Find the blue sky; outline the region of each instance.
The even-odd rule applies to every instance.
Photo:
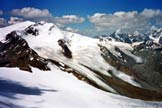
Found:
[[[8,24],[8,19],[9,21],[11,16],[12,17],[20,18],[20,21],[25,20],[31,20],[35,21],[37,19],[41,20],[44,19],[50,22],[59,23],[60,23],[60,27],[65,28],[67,27],[75,30],[78,32],[89,35],[101,34],[103,33],[104,34],[109,33],[116,29],[120,28],[126,31],[130,31],[128,26],[131,26],[142,21],[148,20],[142,25],[142,24],[138,27],[132,27],[133,30],[143,31],[145,31],[141,29],[146,26],[146,30],[150,27],[154,26],[159,27],[161,27],[162,23],[161,19],[162,19],[162,0],[0,0],[0,16],[1,20],[4,19],[0,23],[4,23]],[[133,18],[131,19],[130,17],[132,14]],[[35,17],[34,14],[32,17],[32,13],[35,13]],[[134,19],[138,20],[137,23]],[[41,14],[42,12],[42,15],[38,15]],[[18,18],[16,21],[19,20]],[[16,11],[14,10],[17,9]],[[123,13],[120,12],[125,12]]]

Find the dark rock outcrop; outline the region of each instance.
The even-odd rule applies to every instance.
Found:
[[[6,36],[6,42],[2,43],[1,41],[0,46],[0,67],[18,67],[22,70],[26,70],[31,72],[32,71],[30,67],[30,66],[38,68],[42,70],[50,70],[47,65],[47,64],[46,60],[38,55],[34,50],[30,48],[28,44],[21,36],[17,35],[16,31],[14,31],[10,33]]]
[[[26,28],[25,31],[26,36],[27,34],[31,34],[35,36],[39,35],[39,33],[38,29],[36,29],[32,26],[30,26]]]
[[[58,39],[58,44],[62,47],[64,56],[66,56],[68,58],[72,58],[72,53],[68,47],[65,43],[66,42],[62,39],[60,39],[59,41]]]
[[[141,57],[143,60],[144,61],[143,64],[136,64],[132,66],[132,70],[133,69],[135,74],[138,78],[142,79],[153,87],[156,88],[160,88],[161,90],[162,78],[162,48],[158,47],[158,48],[149,47],[149,45],[146,49],[144,45],[143,44],[144,48],[140,49],[141,50],[135,49],[134,54]]]
[[[162,35],[159,40],[159,42],[162,46]]]

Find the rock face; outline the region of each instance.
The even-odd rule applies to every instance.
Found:
[[[35,36],[39,35],[39,34],[38,30],[33,27],[34,26],[30,26],[26,28],[25,31],[26,36],[27,34],[31,34]]]
[[[159,39],[159,42],[162,46],[162,35]]]
[[[58,44],[62,47],[64,56],[68,58],[72,58],[72,53],[68,47],[65,43],[66,42],[62,39],[59,39],[58,42]]]
[[[132,66],[132,68],[134,71],[137,77],[148,83],[153,87],[161,89],[162,79],[162,66],[161,68],[162,64],[162,46],[160,46],[160,45],[153,42],[149,40],[145,41],[147,42],[142,43],[135,47],[134,46],[134,50],[133,53],[138,56],[142,57],[144,62],[142,63],[144,64],[136,65],[136,64]]]
[[[127,34],[123,33],[119,33],[115,31],[115,32],[110,35],[110,37],[114,38],[117,42],[118,41],[129,43],[132,43],[130,39]]]
[[[22,70],[26,70],[31,72],[32,71],[30,67],[31,66],[44,70],[49,70],[45,59],[41,57],[33,50],[28,46],[28,44],[21,36],[17,35],[16,31],[14,31],[10,33],[6,36],[6,42],[2,43],[1,41],[0,46],[0,66],[3,67],[18,67]]]
[[[112,73],[112,77],[108,77],[103,75],[100,75],[103,79],[104,80],[119,92],[119,94],[134,98],[138,98],[146,100],[153,99],[152,97],[156,98],[156,99],[160,98],[159,95],[162,95],[160,84],[162,83],[162,77],[160,73],[162,69],[158,69],[158,71],[154,71],[156,70],[155,67],[161,68],[161,66],[154,64],[156,60],[155,59],[160,58],[158,57],[153,57],[149,59],[154,59],[154,60],[144,61],[144,63],[136,63],[134,60],[124,53],[117,47],[114,49],[117,51],[121,54],[120,57],[115,56],[110,50],[103,46],[100,46],[100,49],[102,53],[102,55],[106,62],[108,62],[111,66],[115,67],[118,71],[121,71],[128,75],[132,76],[141,86],[142,87],[139,87],[133,86],[126,82],[118,78]],[[153,65],[149,67],[146,67],[150,65]],[[148,59],[146,55],[146,59]],[[159,63],[161,61],[160,59]],[[153,64],[148,64],[151,63]],[[146,68],[148,69],[145,69]]]
[[[136,50],[134,48],[133,54],[138,56],[142,58],[143,59],[143,63],[137,63],[131,58],[127,55],[125,54],[118,48],[114,49],[117,50],[120,54],[121,52],[121,57],[119,58],[115,56],[107,49],[102,46],[101,49],[101,50],[103,53],[102,55],[107,62],[113,66],[117,68],[116,69],[126,73],[127,74],[133,76],[138,83],[140,83],[144,88],[155,89],[161,89],[162,79],[162,58],[161,60],[162,56],[161,51],[157,50],[148,50],[150,49]],[[105,50],[104,52],[102,51]]]

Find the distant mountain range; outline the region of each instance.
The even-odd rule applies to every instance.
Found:
[[[102,37],[107,38],[105,37],[110,38],[112,38],[116,40],[117,41],[118,41],[131,44],[137,42],[145,42],[147,41],[152,42],[157,44],[162,45],[162,28],[158,29],[152,30],[149,32],[147,32],[143,34],[138,32],[139,31],[135,31],[135,32],[131,34],[127,33],[123,33],[121,30],[121,29],[116,30],[116,31],[109,35],[105,35],[95,36],[95,38],[100,38]]]

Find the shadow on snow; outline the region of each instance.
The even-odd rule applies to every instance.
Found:
[[[39,95],[44,94],[42,93],[46,91],[53,92],[57,92],[57,90],[47,89],[41,89],[37,87],[29,87],[19,83],[20,82],[9,81],[11,80],[0,79],[0,96],[4,96],[10,98],[15,98],[16,93],[17,94],[28,95]]]

